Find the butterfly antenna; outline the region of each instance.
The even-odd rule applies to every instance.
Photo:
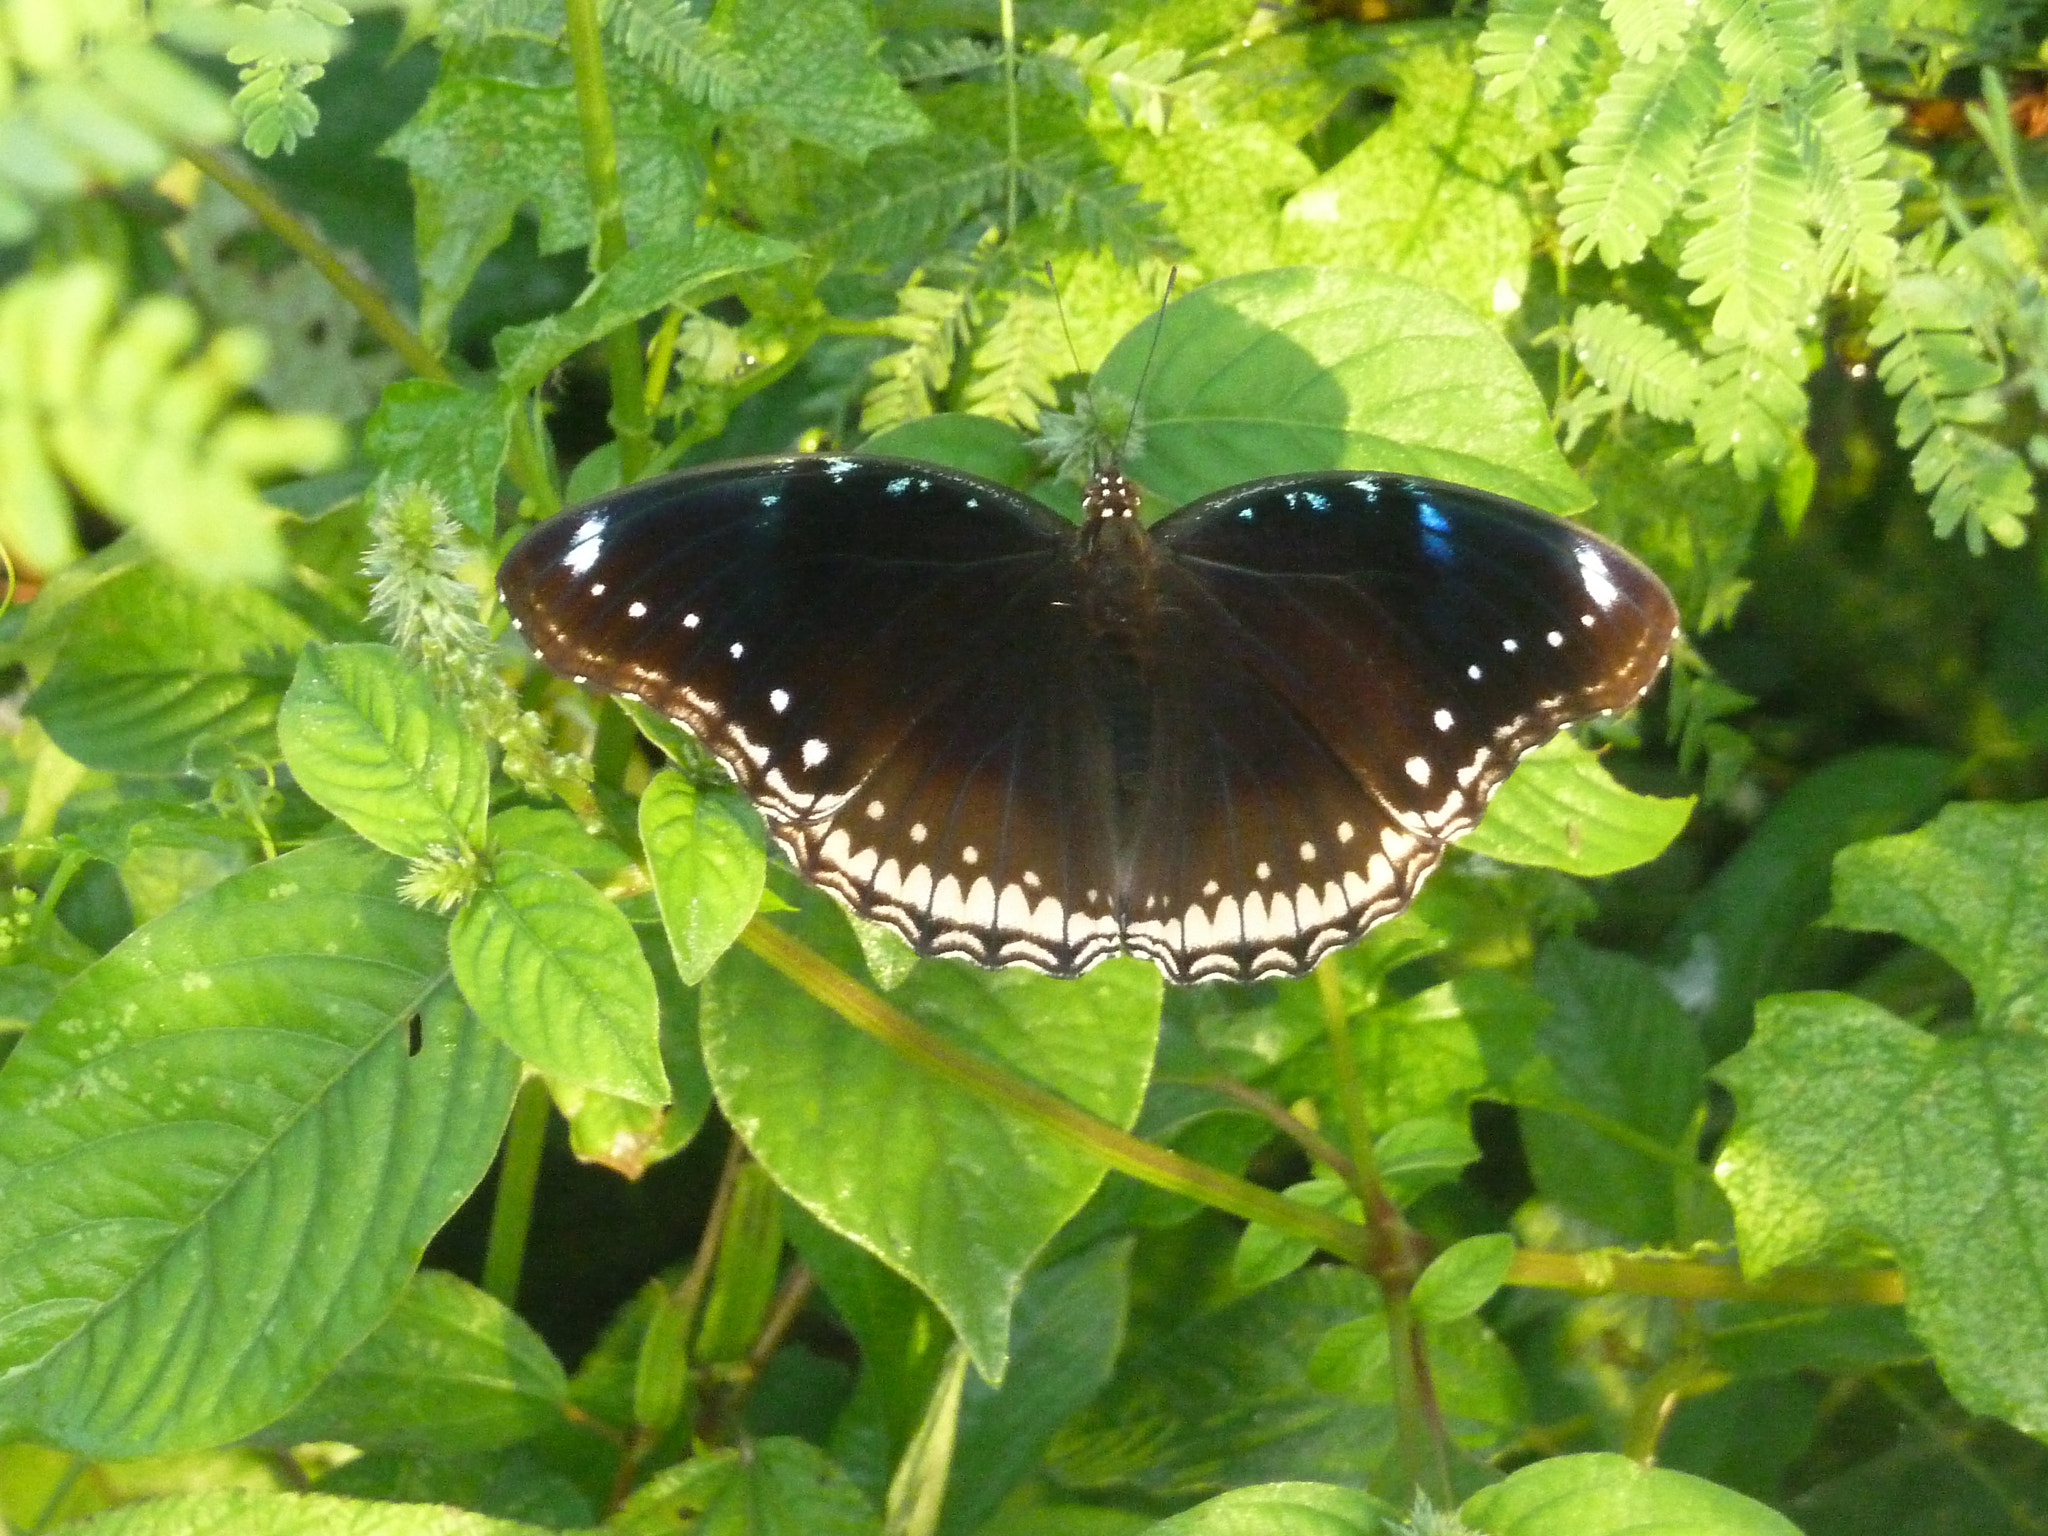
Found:
[[[1078,355],[1064,311],[1052,263],[1048,261],[1043,264],[1043,271],[1054,301],[1057,316],[1073,362],[1075,373],[1085,372]]]
[[[1165,311],[1170,300],[1178,271],[1177,265],[1171,268],[1163,291],[1150,345],[1131,401],[1131,414],[1118,445],[1115,457],[1120,460],[1136,422],[1139,407],[1163,330]]]

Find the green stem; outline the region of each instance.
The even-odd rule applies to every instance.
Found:
[[[1004,233],[1005,239],[1014,238],[1018,220],[1018,169],[1021,159],[1019,110],[1016,71],[1016,34],[1014,0],[1001,0],[1000,19],[1003,43],[1003,63],[1007,130],[1006,199]]]
[[[544,1082],[536,1075],[524,1080],[516,1097],[506,1137],[494,1198],[482,1278],[483,1289],[510,1309],[516,1306],[525,1249],[529,1235],[535,1189],[544,1146],[550,1103]]]
[[[613,121],[605,81],[600,29],[595,0],[566,0],[567,28],[584,159],[595,230],[591,267],[600,275],[626,255],[629,244]],[[646,407],[642,353],[636,324],[629,323],[616,328],[605,340],[611,387],[611,421],[618,438],[623,481],[630,482],[640,477],[653,451]]]
[[[1148,1184],[1305,1239],[1349,1263],[1363,1264],[1368,1256],[1368,1235],[1360,1227],[1134,1137],[1056,1094],[942,1038],[867,989],[777,927],[758,918],[741,933],[741,943],[808,994],[899,1055],[981,1099],[1012,1112],[1108,1166]]]
[[[247,207],[264,226],[311,264],[362,317],[365,324],[419,376],[442,384],[458,382],[446,364],[401,317],[381,293],[343,260],[339,252],[231,154],[203,146],[186,144],[182,151],[188,160]],[[515,417],[511,445],[511,471],[520,488],[548,513],[558,507],[529,423],[522,417]]]

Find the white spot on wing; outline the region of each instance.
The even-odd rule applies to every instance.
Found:
[[[962,861],[969,866],[977,865],[980,857],[978,849],[971,845],[962,847],[961,854]]]
[[[884,817],[886,809],[884,803],[878,799],[870,801],[866,807],[866,814],[870,819],[879,820]]]
[[[629,617],[637,619],[645,616],[647,608],[644,602],[636,601],[629,605],[627,612]]]
[[[700,617],[695,613],[685,613],[682,622],[685,629],[694,629],[700,626]]]
[[[1611,575],[1605,559],[1599,550],[1589,545],[1579,548],[1576,558],[1588,594],[1601,611],[1610,610],[1619,599],[1620,593]]]
[[[744,656],[746,646],[741,642],[735,641],[729,647],[729,654],[732,659],[739,660]]]
[[[772,709],[779,714],[785,712],[790,702],[790,695],[785,689],[777,688],[770,691],[769,700]]]
[[[829,749],[823,741],[813,738],[804,742],[801,748],[801,758],[805,768],[814,769],[824,762],[829,754]]]
[[[1355,836],[1355,830],[1352,824],[1347,821],[1339,823],[1337,831],[1340,844],[1349,844]]]
[[[1256,877],[1262,881],[1270,880],[1272,872],[1269,863],[1262,861],[1257,864],[1255,871]]]
[[[1440,708],[1434,713],[1433,722],[1439,731],[1448,731],[1452,729],[1455,723],[1454,717],[1449,710]]]
[[[1305,862],[1313,861],[1318,853],[1313,842],[1305,841],[1300,844],[1298,851],[1300,859]]]
[[[1415,756],[1408,759],[1404,765],[1407,776],[1420,787],[1429,785],[1431,774],[1430,766],[1426,759]]]
[[[914,843],[921,844],[925,841],[928,835],[927,828],[923,823],[919,822],[912,825],[910,829],[910,837]]]

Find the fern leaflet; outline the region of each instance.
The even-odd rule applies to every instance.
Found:
[[[1730,77],[1749,86],[1751,97],[1773,102],[1805,82],[1819,60],[1827,23],[1823,0],[1706,0],[1707,19],[1714,25],[1720,55]]]
[[[1593,119],[1571,149],[1572,164],[1559,194],[1561,234],[1575,260],[1595,250],[1609,266],[1623,266],[1637,259],[1671,214],[1694,173],[1693,161],[1712,127],[1721,75],[1711,49],[1697,40],[1687,51],[1623,63],[1600,97]]]
[[[1602,12],[1624,57],[1632,59],[1648,59],[1670,50],[1682,49],[1686,45],[1697,18],[1697,0],[1604,0]]]
[[[1690,296],[1695,305],[1715,304],[1713,331],[1730,342],[1742,343],[1797,330],[1812,300],[1816,262],[1814,240],[1805,223],[1805,180],[1792,134],[1782,113],[1751,96],[1715,136],[1696,170],[1701,197],[1692,212],[1703,226],[1686,243],[1678,275],[1699,283]]]
[[[1055,307],[1048,295],[1028,289],[1017,292],[1001,316],[989,325],[971,360],[974,372],[963,402],[967,411],[1004,420],[1032,433],[1038,430],[1041,410],[1055,399],[1053,383],[1069,365]]]
[[[1067,33],[1023,60],[1022,80],[1030,84],[1053,84],[1084,105],[1099,96],[1107,101],[1126,125],[1140,126],[1155,134],[1164,134],[1174,108],[1190,104],[1214,79],[1207,71],[1182,76],[1183,52],[1170,48],[1147,53],[1139,43],[1113,46],[1107,33],[1085,39]]]
[[[1864,280],[1881,289],[1890,280],[1898,261],[1898,242],[1893,232],[1898,220],[1900,182],[1884,173],[1888,131],[1898,111],[1876,106],[1860,84],[1830,73],[1799,101],[1801,109],[1792,119],[1812,210],[1819,228],[1818,277],[1821,291],[1830,291],[1843,279]]]
[[[332,0],[273,0],[265,10],[242,4],[232,12],[238,36],[224,53],[228,63],[240,65],[241,87],[230,105],[243,124],[243,146],[264,159],[281,150],[288,154],[315,129],[320,115],[306,88],[321,79],[336,47],[336,31],[353,23],[350,13]]]
[[[695,103],[725,112],[756,98],[762,85],[750,62],[701,16],[672,0],[600,0],[600,18],[625,53]]]
[[[343,447],[341,430],[326,417],[233,409],[232,402],[263,370],[265,347],[253,331],[225,330],[188,357],[201,331],[197,312],[182,299],[159,293],[118,312],[116,275],[104,264],[84,262],[20,278],[0,294],[0,542],[37,571],[53,571],[77,557],[72,491],[110,516],[133,527],[172,562],[208,581],[274,578],[284,567],[284,551],[276,530],[277,512],[257,492],[261,479],[288,470],[306,473],[328,466]]]
[[[882,356],[872,367],[876,380],[862,399],[861,428],[870,433],[933,413],[932,394],[943,390],[951,379],[958,348],[974,318],[971,293],[927,286],[920,271],[898,293],[898,310],[883,324],[887,333],[903,339],[906,345]]]
[[[1702,372],[1703,392],[1693,415],[1695,438],[1708,462],[1731,457],[1739,474],[1748,479],[1783,462],[1795,438],[1803,432],[1809,402],[1803,386],[1807,370],[1802,345],[1795,339],[1784,338],[1749,344],[1712,344]]]
[[[1490,100],[1514,95],[1517,116],[1531,121],[1576,101],[1589,84],[1600,55],[1600,28],[1594,0],[1498,0],[1476,42],[1476,72],[1487,81],[1486,95]]]
[[[1620,396],[1635,408],[1661,420],[1675,423],[1690,420],[1706,385],[1701,360],[1671,336],[1618,303],[1608,301],[1580,307],[1570,320],[1573,349],[1601,392]]]
[[[885,59],[885,65],[901,84],[921,84],[975,73],[1001,65],[1003,51],[999,44],[968,37],[949,37],[931,41],[915,41],[906,44]]]

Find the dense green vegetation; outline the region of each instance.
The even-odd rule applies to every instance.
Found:
[[[3,620],[11,881],[0,946],[0,1532],[772,1532],[962,1536],[1973,1532],[2048,1530],[2048,575],[2032,523],[2048,393],[2042,9],[1998,0],[1532,0],[1422,9],[1231,0],[569,0],[444,0],[386,12],[321,0],[0,0],[0,533],[15,585]],[[1682,604],[1687,637],[1645,706],[1530,757],[1411,909],[1301,981],[1175,989],[1134,959],[1068,981],[917,959],[766,857],[755,812],[675,728],[550,678],[505,631],[490,575],[532,518],[678,463],[867,441],[1079,503],[1048,449],[1123,427],[1156,339],[1127,465],[1158,510],[1250,476],[1306,467],[1393,467],[1489,487],[1585,520],[1654,564]]]

